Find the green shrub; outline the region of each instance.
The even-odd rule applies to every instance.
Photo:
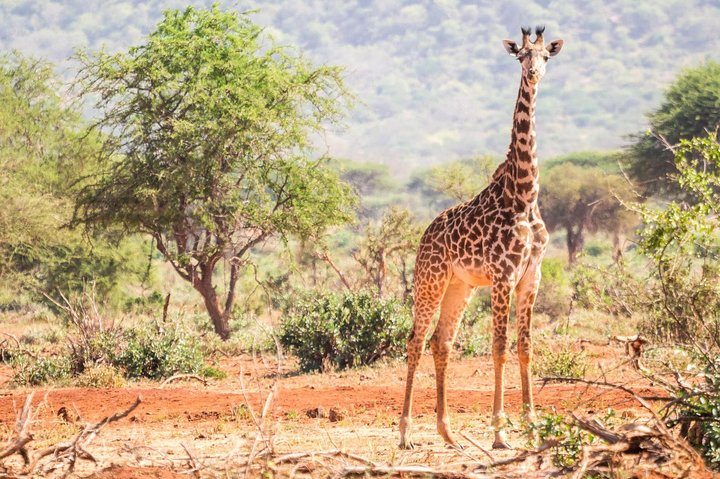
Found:
[[[220,379],[218,380],[224,379],[228,376],[226,372],[215,367],[208,365],[204,365],[200,374],[205,378]]]
[[[487,288],[478,292],[471,300],[464,313],[461,325],[455,341],[455,348],[460,351],[461,355],[467,357],[486,355],[491,354],[492,336],[492,319],[490,305],[489,289]]]
[[[530,431],[536,432],[541,444],[551,440],[557,440],[558,444],[552,448],[552,460],[556,467],[570,468],[576,465],[580,458],[583,446],[590,445],[596,441],[595,436],[580,428],[570,420],[552,410],[552,411],[541,414],[535,422],[529,426]],[[604,422],[613,422],[615,417],[614,411],[609,409],[604,418]]]
[[[587,357],[583,351],[574,351],[567,349],[562,349],[558,351],[554,351],[547,349],[542,349],[538,351],[537,359],[532,363],[533,373],[542,377],[559,377],[580,378],[584,378],[588,365],[588,361]]]
[[[76,331],[68,333],[66,347],[72,373],[76,375],[84,373],[87,370],[103,364],[112,364],[122,345],[123,341],[123,331],[116,328],[102,331]]]
[[[282,345],[288,348],[298,356],[303,371],[322,370],[330,366],[340,369],[370,364],[383,357],[391,357],[403,354],[410,327],[410,315],[407,308],[394,299],[378,299],[367,292],[358,293],[330,294],[310,293],[293,299],[293,303],[287,307],[287,313],[282,322],[280,340]]]
[[[633,311],[640,303],[643,290],[649,285],[642,283],[621,265],[615,265],[602,269],[596,266],[589,264],[578,263],[574,269],[571,280],[575,306],[581,309],[595,310],[616,316],[631,316]]]
[[[15,372],[12,382],[18,386],[37,386],[56,381],[68,379],[70,372],[70,364],[65,358],[59,357],[32,357],[26,354],[13,356],[11,363]]]
[[[125,386],[126,382],[121,371],[112,366],[104,365],[98,365],[86,369],[73,381],[75,385],[79,387],[98,388],[119,388]]]
[[[231,333],[230,339],[224,340],[214,334],[208,334],[214,331],[213,326],[207,314],[200,314],[193,317],[193,327],[204,336],[203,347],[208,354],[219,352],[228,355],[235,355],[254,352],[272,352],[276,351],[276,345],[273,328],[259,319],[253,314],[242,310],[236,306],[233,311],[233,315],[229,321],[229,326]]]
[[[678,191],[678,198],[657,208],[653,203],[636,205],[644,224],[638,232],[638,251],[649,260],[650,276],[625,286],[629,298],[635,299],[636,308],[648,315],[640,327],[656,344],[662,342],[688,351],[696,366],[681,373],[671,369],[677,385],[665,381],[659,381],[675,399],[666,406],[666,421],[671,425],[680,425],[680,434],[689,439],[714,467],[720,467],[720,225],[718,218],[720,214],[720,143],[716,132],[708,132],[707,137],[681,141],[674,149],[677,184],[670,185]],[[686,374],[693,377],[682,378]]]
[[[164,330],[159,330],[155,328],[144,328],[126,331],[124,335],[124,346],[113,360],[115,366],[123,368],[128,378],[143,378],[158,379],[168,377],[174,374],[182,373],[201,374],[204,370],[204,358],[199,341],[185,330],[178,326],[171,326]]]
[[[699,450],[710,466],[716,470],[720,469],[720,357],[712,358],[697,358],[698,362],[707,364],[703,373],[705,381],[695,384],[679,383],[677,387],[669,391],[678,401],[668,409],[668,425],[672,427],[681,424],[680,435],[686,437],[695,448]],[[688,367],[688,371],[693,369]]]
[[[541,268],[542,274],[542,278],[535,305],[534,312],[543,313],[555,319],[565,317],[569,312],[572,295],[569,279],[565,269],[566,263],[564,260],[555,258],[547,258],[543,260]]]
[[[200,374],[217,377],[224,373],[204,365],[205,354],[199,341],[180,325],[169,323],[162,326],[155,324],[142,326],[138,329],[126,330],[116,326],[112,318],[107,318],[95,300],[94,291],[90,289],[80,297],[68,299],[63,296],[64,303],[55,304],[61,310],[68,327],[65,336],[65,343],[61,351],[62,359],[53,359],[32,354],[12,354],[15,372],[15,384],[38,385],[74,376],[80,385],[108,387],[117,384],[120,370],[129,378],[141,378],[159,379],[179,373]],[[26,334],[26,344],[34,344],[40,336]],[[2,357],[7,359],[8,355],[2,350]]]

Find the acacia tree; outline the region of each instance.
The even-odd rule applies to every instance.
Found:
[[[488,185],[499,163],[498,159],[485,155],[453,161],[424,170],[415,174],[408,184],[408,189],[416,191],[428,202],[434,214],[438,209],[444,209],[460,202],[466,201],[478,194]]]
[[[362,267],[366,275],[360,280],[363,286],[371,286],[375,288],[379,297],[383,297],[386,287],[387,271],[389,263],[396,271],[402,290],[403,300],[407,300],[411,291],[410,276],[413,256],[417,249],[422,232],[422,227],[415,222],[412,214],[408,209],[390,208],[380,220],[374,224],[369,224],[357,251],[352,255]]]
[[[202,296],[216,332],[226,340],[230,334],[229,324],[240,267],[252,249],[272,236],[314,238],[329,226],[350,220],[354,201],[350,190],[322,160],[311,159],[312,133],[321,131],[325,122],[337,121],[344,110],[347,96],[339,67],[314,67],[298,56],[260,41],[261,31],[247,16],[215,7],[208,9],[169,10],[145,43],[122,53],[79,53],[82,66],[78,81],[83,95],[91,95],[100,114],[96,127],[108,134],[102,153],[103,170],[77,197],[75,221],[95,228],[119,225],[126,231],[150,234],[164,257]],[[220,262],[226,262],[229,273],[224,293],[217,292],[213,273]]]
[[[674,178],[678,173],[673,154],[663,143],[676,144],[682,140],[706,136],[707,132],[713,132],[717,135],[720,124],[720,63],[709,61],[697,67],[684,70],[664,93],[664,100],[660,107],[648,115],[650,132],[633,134],[633,143],[629,148],[627,158],[630,164],[629,171],[636,180],[649,194],[662,194],[671,196],[684,195],[685,193]]]
[[[539,201],[542,216],[550,232],[561,228],[565,230],[569,264],[573,265],[584,245],[586,232],[606,231],[618,239],[629,227],[637,223],[636,215],[623,206],[619,200],[629,200],[633,198],[631,187],[621,175],[608,172],[598,167],[584,167],[568,162],[553,165],[545,171],[542,177],[542,190]],[[619,258],[618,240],[614,257]]]
[[[64,103],[60,91],[61,83],[50,63],[14,52],[0,55],[0,177],[0,297],[0,303],[17,305],[27,301],[44,301],[47,294],[58,298],[58,293],[69,295],[80,292],[89,283],[94,283],[97,293],[106,300],[120,281],[137,272],[134,263],[126,261],[121,249],[99,237],[92,238],[92,244],[79,232],[63,228],[73,215],[72,192],[78,178],[95,168],[94,155],[97,144],[93,135],[86,136],[79,112]]]

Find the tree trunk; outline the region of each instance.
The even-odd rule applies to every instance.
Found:
[[[346,277],[343,273],[329,256],[327,252],[320,253],[320,258],[324,260],[336,273],[347,290],[351,292],[354,291],[350,284]]]
[[[382,298],[384,293],[384,287],[386,272],[386,265],[385,250],[381,249],[378,254],[377,259],[378,263],[378,267],[376,273],[376,278],[375,280],[379,298]]]
[[[614,263],[617,264],[622,260],[623,253],[624,237],[623,233],[616,232],[613,236],[613,253],[612,255]]]
[[[231,285],[231,289],[228,293],[225,310],[223,311],[220,305],[215,288],[212,283],[212,273],[213,267],[202,267],[202,279],[196,286],[197,291],[202,295],[205,305],[214,327],[215,331],[224,341],[230,339],[229,315],[232,310],[232,304],[234,296],[234,284]],[[230,307],[227,306],[229,301]]]
[[[572,227],[569,226],[565,228],[567,232],[566,241],[568,252],[568,262],[570,266],[574,265],[577,260],[577,256],[582,250],[584,246],[584,232],[582,227],[578,227],[577,231],[574,231]]]

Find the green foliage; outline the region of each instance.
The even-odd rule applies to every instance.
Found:
[[[41,356],[35,357],[26,354],[23,354],[12,357],[11,364],[14,370],[14,375],[12,381],[16,386],[37,386],[46,384],[52,382],[66,380],[70,374],[70,365],[68,361],[62,357],[45,357]]]
[[[310,293],[300,297],[293,297],[282,320],[280,338],[281,344],[295,353],[299,359],[303,371],[324,370],[331,367],[341,369],[371,364],[381,358],[398,356],[404,353],[406,340],[410,329],[410,314],[407,308],[394,299],[378,299],[368,292],[331,294]]]
[[[674,179],[678,172],[677,164],[673,160],[673,153],[666,148],[659,138],[663,138],[672,146],[682,141],[706,136],[706,131],[715,132],[720,125],[720,63],[708,61],[697,67],[684,70],[664,93],[664,100],[660,107],[648,115],[651,133],[634,135],[635,142],[629,152],[628,159],[631,165],[630,171],[640,184],[645,185],[649,193],[679,195],[683,193],[681,184]]]
[[[541,268],[542,278],[535,305],[535,311],[546,314],[555,319],[561,318],[567,315],[569,311],[572,293],[570,287],[570,282],[566,269],[566,262],[557,258],[545,258],[542,263]]]
[[[422,197],[422,206],[430,206],[433,214],[445,209],[459,202],[467,201],[481,192],[488,184],[499,162],[496,158],[484,155],[449,162],[415,172],[411,177],[407,185],[407,190]]]
[[[388,167],[379,163],[369,162],[360,162],[344,159],[333,159],[330,164],[340,173],[341,179],[351,185],[358,195],[364,197],[383,192],[389,188],[395,186]]]
[[[621,174],[608,172],[600,167],[581,165],[579,161],[582,157],[568,157],[567,161],[554,163],[552,167],[544,171],[541,177],[542,189],[539,198],[540,209],[546,225],[551,232],[560,229],[565,230],[569,264],[573,264],[584,245],[586,232],[604,231],[613,235],[620,235],[636,224],[636,215],[625,207],[620,201],[628,202],[635,197],[631,186]],[[587,160],[602,164],[615,155],[588,154]]]
[[[558,444],[552,448],[552,455],[553,463],[558,467],[570,468],[576,465],[580,459],[583,446],[588,445],[595,441],[595,437],[554,411],[543,413],[534,423],[530,425],[530,429],[537,433],[538,439],[543,443],[550,440],[559,440]],[[611,409],[606,417],[612,417],[613,413]]]
[[[623,158],[622,153],[617,152],[597,151],[579,151],[566,154],[561,156],[548,159],[541,164],[541,169],[545,171],[564,164],[569,164],[583,168],[598,168],[606,172],[615,173],[620,173],[620,166]]]
[[[97,365],[83,371],[73,382],[75,386],[79,387],[96,388],[120,388],[125,386],[126,382],[121,371],[115,367],[107,365]]]
[[[688,351],[693,360],[683,373],[671,369],[678,386],[664,385],[676,399],[666,410],[666,419],[670,425],[681,425],[680,432],[694,444],[714,467],[720,467],[720,361],[720,222],[720,145],[716,136],[713,132],[707,136],[681,141],[675,152],[674,164],[677,171],[677,184],[673,187],[686,201],[672,201],[659,210],[646,205],[637,207],[645,225],[639,233],[639,249],[650,261],[652,268],[650,280],[634,292],[647,315],[641,329],[656,341],[669,341],[675,348],[679,344]],[[683,381],[682,376],[694,370],[702,372],[696,376],[700,381]]]
[[[134,272],[135,263],[125,261],[124,250],[99,237],[87,238],[63,227],[72,217],[71,197],[75,187],[83,176],[93,171],[97,137],[93,135],[82,136],[83,125],[77,112],[66,106],[59,92],[60,85],[51,65],[43,61],[16,54],[0,56],[0,145],[0,204],[4,205],[0,213],[0,303],[15,307],[31,301],[43,300],[42,292],[53,294],[59,289],[68,294],[81,291],[86,284],[95,282],[99,294],[107,296],[116,289],[121,280]]]
[[[217,331],[225,340],[229,335],[227,323],[232,309],[240,260],[247,261],[249,251],[270,237],[315,239],[329,227],[351,220],[354,195],[324,160],[311,158],[312,134],[321,133],[325,124],[339,120],[347,98],[340,68],[327,66],[315,68],[288,49],[265,45],[261,38],[262,30],[244,14],[222,10],[216,5],[208,9],[168,10],[145,44],[120,53],[81,53],[78,58],[83,65],[77,82],[82,94],[97,99],[95,107],[101,114],[97,127],[109,132],[101,156],[102,170],[78,195],[75,220],[91,229],[119,225],[127,231],[149,233],[159,250],[177,272],[201,293]],[[212,280],[216,264],[230,258],[228,283],[222,307]]]
[[[574,304],[578,307],[584,309],[601,311],[616,316],[630,316],[638,303],[638,292],[642,291],[647,285],[627,270],[621,264],[611,268],[601,268],[582,261],[575,267],[571,278]]]
[[[563,349],[557,350],[545,348],[538,351],[537,359],[532,363],[533,373],[542,377],[558,377],[581,378],[585,376],[588,366],[588,361],[587,357],[583,351],[574,351],[570,349]]]
[[[688,387],[679,388],[674,392],[680,406],[673,407],[669,425],[674,426],[681,423],[683,433],[703,454],[707,462],[716,470],[720,469],[720,358],[699,357],[700,362],[707,365],[703,375],[706,382]]]
[[[470,158],[447,163],[430,169],[426,182],[428,188],[458,202],[467,201],[480,193],[489,183],[499,163],[496,158],[489,156],[478,156]]]
[[[75,381],[77,385],[89,387],[115,387],[122,382],[122,376],[133,379],[141,378],[160,379],[179,373],[198,374],[209,377],[221,377],[224,373],[204,364],[205,357],[198,339],[180,326],[174,325],[165,330],[146,326],[137,329],[118,331],[114,334],[104,331],[81,341],[70,332],[67,350],[59,357],[30,356],[24,353],[11,358],[11,364],[15,372],[13,382],[18,385],[36,386],[76,377]],[[79,343],[85,347],[79,348]]]
[[[112,361],[115,365],[124,369],[128,378],[140,378],[161,379],[180,373],[201,374],[204,370],[204,358],[199,341],[191,334],[178,326],[174,325],[165,329],[147,328],[129,330],[125,332],[124,347]]]
[[[717,219],[720,214],[720,146],[714,135],[681,142],[676,152],[675,165],[679,173],[678,185],[684,195],[692,200],[692,205],[674,201],[666,205],[664,209],[658,211],[647,206],[638,207],[645,226],[640,232],[639,250],[653,261],[655,282],[647,288],[651,320],[646,329],[653,335],[685,342],[707,342],[705,347],[720,351],[720,228]]]
[[[87,330],[78,329],[69,333],[67,339],[67,355],[70,365],[72,374],[82,374],[87,370],[106,363],[113,363],[118,350],[122,344],[122,332],[120,329],[113,328],[105,330],[99,330],[95,329]]]
[[[380,221],[368,224],[364,237],[360,240],[359,249],[353,256],[363,269],[364,273],[360,279],[360,285],[364,288],[374,288],[382,298],[388,288],[386,284],[389,276],[392,281],[393,291],[399,290],[399,295],[405,301],[409,296],[411,288],[411,275],[414,265],[414,258],[422,232],[422,227],[416,222],[412,213],[406,209],[394,207],[387,210]]]
[[[464,357],[470,357],[491,354],[492,336],[492,317],[489,294],[488,290],[480,290],[474,295],[464,313],[460,327],[455,342],[455,348],[459,350]]]
[[[118,382],[118,377],[160,379],[178,373],[202,374],[215,377],[223,373],[204,365],[205,354],[199,339],[180,324],[142,325],[123,330],[106,317],[90,292],[79,298],[66,301],[64,305],[58,304],[68,327],[59,359],[24,353],[12,357],[16,383],[37,385],[74,376],[77,384],[105,387]]]

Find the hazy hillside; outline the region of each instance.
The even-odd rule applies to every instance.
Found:
[[[314,62],[346,65],[349,84],[362,102],[348,120],[347,130],[328,136],[331,155],[388,163],[396,171],[478,153],[503,154],[508,143],[510,119],[519,79],[519,65],[503,51],[502,38],[519,39],[520,24],[546,24],[548,40],[562,38],[566,41],[564,51],[550,63],[541,90],[538,115],[539,151],[545,157],[581,150],[615,148],[624,144],[624,134],[644,128],[644,113],[656,106],[662,91],[679,70],[709,58],[720,59],[720,37],[716,34],[720,19],[720,2],[695,0],[585,1],[508,0],[503,2],[443,0],[430,1],[376,0],[266,0],[255,2],[224,2],[240,10],[257,9],[256,22],[267,27],[280,43],[300,46]],[[87,1],[7,1],[0,3],[3,27],[0,33],[0,49],[14,48],[62,63],[77,45],[98,48],[104,44],[111,51],[141,42],[160,17],[162,8],[183,8],[188,1],[107,1],[97,8],[87,8]],[[66,75],[72,75],[71,64],[65,60]]]

